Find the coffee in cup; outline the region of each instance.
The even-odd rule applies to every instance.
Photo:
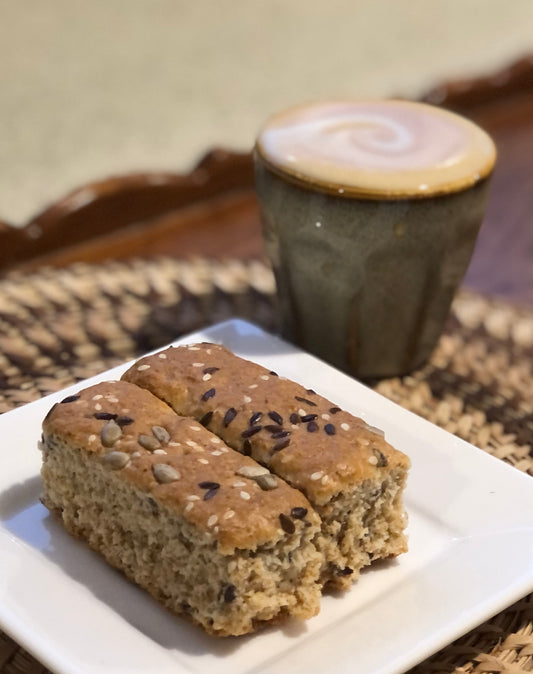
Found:
[[[425,104],[393,100],[361,102],[327,102],[298,107],[270,117],[258,135],[255,150],[256,186],[260,204],[265,242],[277,281],[282,335],[331,363],[361,378],[397,375],[412,371],[427,359],[439,338],[454,294],[465,273],[483,217],[488,182],[496,157],[494,143],[482,129],[459,115]]]

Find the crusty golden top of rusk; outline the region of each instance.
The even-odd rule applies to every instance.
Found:
[[[258,465],[255,461],[229,448],[218,438],[192,419],[178,416],[170,407],[147,391],[125,381],[98,384],[66,398],[51,409],[43,423],[45,462],[48,452],[53,452],[53,439],[63,440],[101,463],[103,469],[113,471],[117,477],[130,483],[144,493],[156,512],[159,505],[175,510],[216,543],[221,554],[230,554],[234,548],[253,549],[259,545],[276,541],[306,527],[318,528],[318,517],[302,494]]]
[[[408,457],[388,444],[379,430],[368,425],[314,392],[256,364],[239,358],[221,345],[203,343],[169,348],[157,354],[140,359],[123,375],[124,379],[146,388],[183,414],[196,417],[209,429],[222,436],[231,447],[252,451],[253,456],[296,487],[303,490],[314,503],[325,504],[336,494],[366,479],[378,479],[394,468],[408,469],[410,462]]]

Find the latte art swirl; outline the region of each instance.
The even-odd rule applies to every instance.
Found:
[[[261,132],[257,145],[258,152],[273,168],[304,181],[310,181],[331,190],[366,195],[412,196],[418,193],[431,194],[467,187],[489,173],[494,163],[495,151],[492,141],[479,127],[457,115],[431,106],[400,101],[384,101],[371,103],[330,103],[296,109],[272,118]]]

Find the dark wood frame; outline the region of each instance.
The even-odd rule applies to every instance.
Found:
[[[217,149],[209,152],[190,173],[184,175],[168,173],[146,173],[113,177],[80,187],[35,216],[21,229],[0,221],[0,274],[13,269],[32,271],[44,265],[63,266],[76,261],[97,262],[110,258],[119,259],[165,255],[176,257],[251,258],[264,256],[258,213],[253,186],[253,167],[251,154],[240,154]],[[492,182],[487,214],[466,279],[466,284],[483,291],[533,302],[533,161],[530,155],[533,147],[533,59],[526,57],[495,73],[480,78],[448,82],[428,92],[422,100],[454,110],[474,120],[490,132],[498,145],[499,158]]]

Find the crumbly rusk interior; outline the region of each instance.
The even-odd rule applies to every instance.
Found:
[[[322,526],[316,543],[323,555],[321,581],[339,587],[349,587],[362,568],[377,559],[395,556],[406,551],[406,518],[402,497],[410,462],[408,458],[385,441],[382,433],[314,392],[256,364],[239,358],[220,345],[202,343],[169,349],[141,359],[123,375],[123,379],[145,388],[170,405],[178,414],[193,417],[237,451],[250,456],[305,495],[321,518]]]
[[[86,542],[168,608],[188,616],[208,632],[217,635],[238,635],[253,631],[266,622],[289,615],[307,619],[319,611],[320,586],[317,582],[322,559],[314,543],[320,523],[305,497],[250,459],[226,447],[219,439],[190,419],[182,418],[148,392],[125,382],[111,382],[88,388],[51,409],[43,425],[43,503],[59,517],[68,531]]]

